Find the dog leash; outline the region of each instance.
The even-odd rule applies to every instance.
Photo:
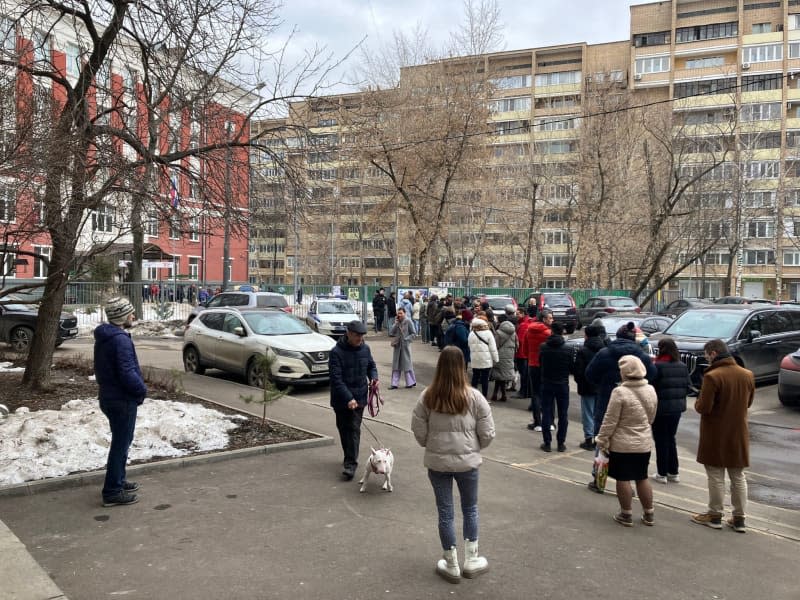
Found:
[[[367,405],[370,416],[374,418],[379,414],[381,405],[383,405],[384,401],[380,394],[379,385],[379,380],[374,380],[370,382],[369,387],[368,401]]]

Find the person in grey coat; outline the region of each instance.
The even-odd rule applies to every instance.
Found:
[[[391,384],[389,389],[397,389],[400,379],[401,372],[405,372],[406,384],[407,389],[417,386],[414,371],[410,346],[416,334],[413,322],[406,313],[405,308],[397,308],[397,314],[388,334],[392,339],[393,352]]]
[[[492,368],[491,377],[495,383],[494,389],[490,401],[494,402],[497,401],[505,402],[507,400],[506,393],[507,383],[514,380],[514,356],[518,347],[518,342],[514,323],[508,320],[501,322],[495,335],[499,359],[497,364]],[[498,391],[501,393],[498,399]]]

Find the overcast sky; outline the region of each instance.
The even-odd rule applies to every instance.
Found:
[[[423,26],[437,45],[444,43],[460,21],[462,14],[462,0],[285,0],[281,13],[287,31],[293,26],[297,30],[289,49],[293,57],[301,57],[303,51],[316,45],[325,47],[338,59],[342,58],[365,38],[363,43],[368,47],[379,46],[383,40],[390,39],[394,30],[411,31],[418,23]],[[630,5],[648,3],[641,0],[499,0],[506,42],[501,50],[512,50],[576,42],[599,43],[627,39],[629,35]],[[348,77],[349,69],[345,67],[339,71],[341,79],[353,79]],[[357,53],[348,62],[358,61]]]

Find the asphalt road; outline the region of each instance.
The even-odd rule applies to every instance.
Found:
[[[757,388],[755,400],[750,412],[751,454],[751,467],[748,477],[750,498],[779,509],[800,509],[800,472],[796,469],[800,461],[800,409],[781,406],[777,396],[777,385],[762,385]],[[136,338],[137,351],[142,364],[182,373],[181,338],[149,338]],[[684,457],[693,457],[697,446],[699,416],[691,409],[691,397],[690,406],[681,421],[678,436],[679,453]],[[422,387],[432,380],[437,354],[436,349],[418,342],[413,347],[417,380]],[[373,349],[382,379],[386,382],[390,373],[391,353],[387,336],[370,334],[367,341]],[[297,387],[291,393],[300,398],[325,404],[328,397],[328,386]],[[89,339],[83,338],[67,342],[55,354],[82,354],[91,358],[93,342]],[[573,385],[570,404],[571,440],[580,440],[580,402]],[[518,410],[520,428],[527,420],[525,400],[513,400],[503,408]],[[227,380],[233,383],[244,383],[242,378],[209,369],[207,376],[216,380]]]

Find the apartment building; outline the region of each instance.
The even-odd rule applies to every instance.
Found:
[[[504,286],[530,283],[540,288],[602,285],[598,264],[592,262],[600,230],[587,230],[578,220],[599,188],[596,170],[587,167],[598,132],[598,115],[625,112],[625,107],[661,107],[668,112],[677,150],[672,158],[676,181],[690,182],[675,203],[700,227],[681,231],[686,242],[673,242],[671,254],[663,259],[665,275],[682,268],[668,285],[692,296],[744,295],[787,299],[800,296],[800,0],[748,3],[742,0],[676,0],[631,6],[630,40],[591,45],[580,43],[495,53],[479,57],[481,71],[491,83],[485,131],[481,133],[484,169],[462,171],[454,183],[453,203],[445,234],[451,255],[436,247],[427,255],[434,273],[437,263],[446,262],[442,277],[461,285]],[[293,235],[275,228],[271,238],[251,238],[251,280],[342,284],[409,283],[415,241],[406,234],[407,210],[392,210],[393,189],[383,173],[348,150],[348,136],[355,136],[344,115],[364,102],[364,95],[352,94],[319,99],[295,106],[286,123],[308,127],[311,142],[306,146],[302,136],[292,136],[294,169],[305,174],[305,189],[282,193],[292,207]],[[709,241],[699,258],[687,249],[699,247],[698,235]],[[637,282],[609,276],[608,281],[627,288]],[[403,71],[400,84],[414,78],[414,68]],[[608,101],[625,102],[623,109],[607,110]],[[266,170],[280,180],[284,174]],[[260,258],[272,251],[273,260]]]

